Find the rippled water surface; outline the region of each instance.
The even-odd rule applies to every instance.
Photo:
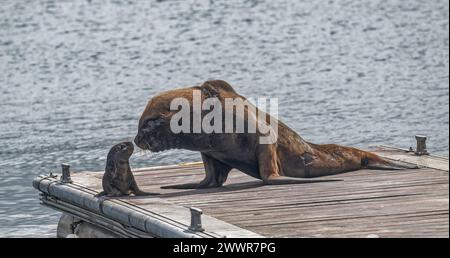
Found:
[[[447,0],[419,1],[376,1],[372,0],[290,1],[251,0],[245,1],[192,1],[170,0],[164,1],[50,0],[44,1],[0,0],[0,237],[54,237],[59,213],[39,205],[38,194],[30,185],[35,176],[57,170],[61,162],[69,162],[75,170],[103,170],[107,150],[116,142],[133,138],[137,130],[138,119],[148,99],[155,94],[167,89],[198,84],[208,79],[223,79],[229,81],[242,95],[279,97],[280,118],[308,140],[319,143],[336,143],[362,147],[372,144],[388,144],[406,147],[414,144],[414,135],[420,132],[429,136],[428,146],[431,152],[448,156],[449,100],[449,5]],[[133,167],[169,164],[201,159],[199,154],[186,151],[169,151],[161,153],[139,153],[132,158]]]

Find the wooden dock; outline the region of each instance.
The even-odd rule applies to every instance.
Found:
[[[159,189],[161,186],[182,183],[200,181],[204,175],[202,162],[163,167],[134,169],[135,178],[143,191],[162,193],[157,197],[128,197],[113,199],[149,213],[157,214],[178,223],[180,227],[188,228],[190,221],[189,206],[203,209],[203,233],[195,233],[199,237],[383,237],[449,237],[449,183],[448,158],[429,155],[418,156],[400,149],[388,147],[380,147],[375,152],[388,158],[419,164],[422,169],[396,171],[380,170],[363,170],[327,177],[343,179],[343,181],[293,185],[263,185],[261,181],[252,178],[238,171],[232,171],[227,182],[223,187],[211,189],[187,190]],[[101,190],[102,172],[80,172],[71,174],[75,185],[89,190],[86,193],[90,196]],[[34,184],[43,194],[43,203],[52,207],[51,194]],[[77,215],[54,204],[53,207],[77,218]],[[136,236],[146,235],[141,230],[136,229]],[[82,215],[78,215],[79,220],[87,220]],[[70,200],[58,200],[69,204]],[[82,204],[71,204],[81,208]],[[59,197],[54,197],[56,204]],[[152,234],[156,237],[165,236]],[[114,223],[115,219],[108,218]]]

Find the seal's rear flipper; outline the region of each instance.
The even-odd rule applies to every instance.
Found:
[[[389,160],[373,154],[372,153],[371,157],[366,157],[361,160],[361,164],[362,168],[374,169],[374,170],[378,169],[379,170],[397,170],[412,169],[416,169],[420,168],[418,165],[399,161]]]
[[[369,163],[367,167],[369,169],[388,170],[396,170],[415,169],[419,169],[420,167],[416,165],[412,164],[396,162],[392,162],[388,161],[390,162],[384,163],[385,162],[379,163],[376,162],[371,164]]]
[[[264,183],[272,185],[291,184],[295,184],[314,183],[332,182],[343,181],[340,179],[317,179],[301,178],[297,178],[282,176],[270,176],[269,178],[265,179],[263,179]]]

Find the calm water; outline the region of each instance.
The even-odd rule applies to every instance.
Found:
[[[226,79],[243,95],[279,97],[280,118],[308,140],[319,143],[337,143],[362,147],[372,144],[389,144],[407,147],[414,144],[414,135],[420,132],[429,136],[428,147],[434,153],[448,155],[449,116],[449,5],[447,0],[419,1],[312,1],[272,1],[268,0],[230,1],[114,1],[49,0],[45,1],[0,0],[0,237],[54,237],[59,213],[39,205],[38,194],[31,186],[32,179],[37,175],[59,170],[60,162],[69,162],[75,170],[103,170],[107,150],[119,141],[132,139],[136,132],[139,117],[148,99],[156,93],[176,87],[195,85],[209,79]],[[199,154],[185,151],[169,151],[157,154],[140,153],[132,158],[133,167],[169,164],[201,159]]]

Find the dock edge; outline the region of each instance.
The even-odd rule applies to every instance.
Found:
[[[121,200],[103,197],[99,198],[95,197],[95,191],[75,183],[63,183],[54,176],[48,176],[42,175],[37,177],[33,181],[33,187],[39,191],[41,204],[62,212],[63,212],[60,222],[67,224],[68,216],[74,218],[73,223],[86,222],[94,228],[99,228],[97,231],[110,232],[110,236],[138,238],[153,238],[157,237],[164,238],[213,238],[236,237],[249,237],[256,238],[263,237],[255,233],[235,226],[203,214],[204,219],[210,222],[212,221],[218,224],[216,228],[227,229],[230,234],[221,234],[221,232],[217,232],[206,230],[198,232],[190,230],[188,225],[157,212],[146,210]],[[69,236],[76,233],[72,232],[68,232]],[[189,212],[189,208],[181,207],[187,210]],[[100,234],[106,236],[109,234]]]

